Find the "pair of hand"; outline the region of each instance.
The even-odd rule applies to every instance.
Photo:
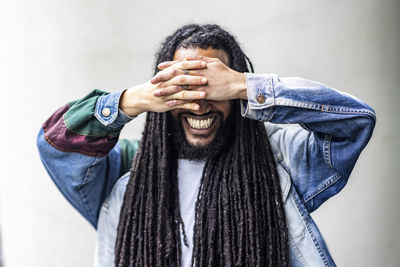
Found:
[[[120,108],[126,113],[131,116],[135,116],[146,111],[163,112],[178,108],[193,110],[198,110],[200,107],[196,100],[224,101],[239,98],[246,99],[246,87],[244,74],[232,70],[217,58],[199,57],[195,57],[182,61],[174,61],[164,62],[158,65],[160,71],[147,83],[127,89],[121,97],[120,104]]]

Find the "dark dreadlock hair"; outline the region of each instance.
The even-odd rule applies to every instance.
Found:
[[[232,102],[234,115],[234,126],[227,145],[211,158],[207,159],[203,172],[195,209],[194,243],[192,265],[197,266],[288,266],[288,235],[278,175],[264,123],[244,118],[240,114],[238,100]],[[120,267],[131,266],[181,266],[181,229],[185,242],[186,237],[180,212],[177,170],[178,166],[177,151],[171,140],[171,132],[168,113],[158,113],[148,112],[142,139],[131,169],[131,177],[128,183],[121,210],[115,249],[115,264]],[[172,60],[175,52],[179,48],[223,49],[229,56],[231,69],[241,72],[248,72],[248,63],[253,73],[251,62],[240,48],[234,37],[216,25],[199,25],[194,24],[184,26],[166,39],[157,55],[156,66],[161,62]]]

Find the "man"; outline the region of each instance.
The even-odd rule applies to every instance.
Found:
[[[155,75],[149,82],[115,93],[94,91],[84,98],[60,108],[44,124],[39,134],[38,145],[43,163],[56,184],[70,202],[98,231],[96,266],[335,266],[334,262],[310,214],[324,202],[343,188],[360,153],[370,139],[375,122],[375,112],[364,103],[348,95],[329,88],[322,84],[298,78],[279,78],[275,75],[263,75],[247,73],[252,65],[232,36],[217,25],[186,25],[167,38],[158,53]],[[122,126],[141,112],[148,112],[141,142],[117,139]],[[283,128],[277,124],[297,124]]]

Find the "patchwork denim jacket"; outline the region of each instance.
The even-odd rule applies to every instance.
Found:
[[[241,101],[241,115],[255,120],[264,121],[277,164],[288,226],[290,255],[291,266],[336,266],[322,237],[310,214],[329,198],[336,194],[345,186],[357,159],[371,137],[376,118],[373,109],[353,96],[330,88],[320,83],[299,78],[279,78],[275,75],[246,74],[248,101]],[[98,240],[98,266],[111,266],[113,261],[113,249],[99,252],[108,243],[114,243],[120,208],[129,174],[119,178],[128,171],[138,146],[138,140],[118,140],[120,129],[132,119],[118,109],[120,92],[110,94],[96,90],[82,99],[72,102],[56,111],[43,125],[38,136],[37,143],[42,161],[49,174],[59,189],[73,206],[96,228],[100,217],[111,216],[113,224],[103,223]]]

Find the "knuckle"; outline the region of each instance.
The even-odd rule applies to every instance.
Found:
[[[168,89],[167,88],[165,89],[160,90],[160,95],[163,96],[167,95],[168,93]]]
[[[182,91],[181,94],[181,98],[184,99],[185,99],[185,98],[187,95],[185,91]]]
[[[184,83],[186,82],[186,77],[182,76],[181,78],[180,76],[179,82]]]

